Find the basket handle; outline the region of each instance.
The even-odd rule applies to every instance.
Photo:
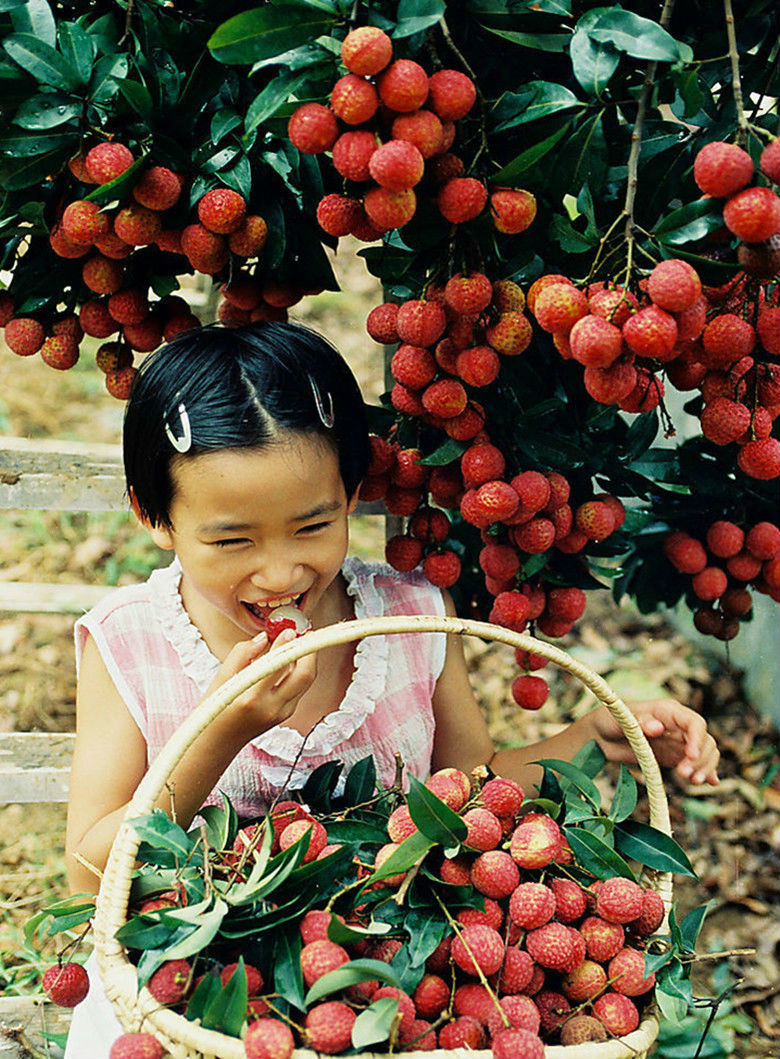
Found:
[[[543,656],[580,680],[609,711],[622,730],[635,755],[646,784],[651,825],[671,837],[669,809],[660,769],[639,723],[625,704],[600,676],[558,647],[524,633],[519,633],[494,624],[461,618],[414,615],[365,618],[342,622],[309,632],[294,641],[269,651],[223,684],[204,700],[172,735],[141,781],[128,806],[109,855],[98,896],[94,927],[96,940],[109,949],[121,950],[113,935],[125,922],[133,872],[140,840],[130,821],[151,811],[170,774],[192,743],[233,700],[261,679],[308,655],[330,646],[352,642],[368,636],[423,632],[439,632],[477,637],[502,643]],[[663,899],[667,912],[671,905],[672,881],[670,872],[657,873],[653,884]]]

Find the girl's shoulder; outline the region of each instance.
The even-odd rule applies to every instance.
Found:
[[[78,624],[83,624],[88,626],[103,625],[130,618],[132,613],[156,608],[162,600],[167,600],[173,592],[177,592],[181,572],[177,560],[168,566],[154,571],[147,580],[136,584],[120,586],[108,591],[106,595],[85,614],[80,618]]]
[[[350,557],[345,561],[342,571],[346,581],[347,592],[353,598],[357,616],[374,616],[391,613],[429,614],[439,616],[444,613],[444,602],[441,590],[432,585],[419,569],[406,572],[397,571],[388,564],[380,562],[369,562],[356,557]]]

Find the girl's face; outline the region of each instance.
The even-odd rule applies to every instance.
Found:
[[[329,592],[340,571],[348,545],[348,515],[355,509],[358,495],[348,498],[339,470],[337,453],[325,440],[301,434],[291,434],[262,449],[226,449],[179,459],[172,466],[174,496],[170,511],[171,528],[147,526],[158,546],[175,550],[183,569],[181,592],[186,610],[209,644],[224,647],[262,632],[271,609],[284,604],[298,606],[316,626],[334,620]]]

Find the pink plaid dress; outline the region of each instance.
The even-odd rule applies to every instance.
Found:
[[[241,817],[259,815],[283,786],[300,787],[310,771],[324,761],[338,759],[348,767],[373,752],[380,784],[389,785],[394,780],[396,751],[401,754],[409,773],[423,780],[430,772],[434,728],[431,697],[445,660],[446,639],[443,633],[369,637],[357,644],[353,678],[340,707],[312,730],[289,783],[285,784],[304,737],[294,730],[280,725],[247,745],[223,774],[209,801],[219,801],[218,791],[225,791]],[[149,762],[204,696],[220,665],[185,612],[179,595],[180,567],[176,560],[168,567],[154,572],[145,584],[119,588],[77,622],[75,630],[77,665],[88,633],[92,636],[114,682],[147,743]],[[443,596],[419,574],[400,574],[386,566],[350,558],[342,569],[357,618],[394,614],[444,614]],[[104,991],[93,954],[86,963],[91,985],[87,998],[74,1009],[64,1059],[107,1059],[112,1042],[123,1032]]]
[[[423,780],[429,774],[434,732],[432,696],[444,663],[446,639],[443,633],[367,637],[356,645],[353,679],[339,708],[324,718],[305,738],[294,729],[280,725],[248,743],[224,773],[208,801],[219,801],[219,790],[228,796],[241,817],[261,814],[283,787],[299,788],[314,767],[334,759],[344,762],[345,771],[366,755],[374,755],[379,783],[390,786],[395,775],[395,752],[399,752],[409,773]],[[200,702],[220,666],[183,607],[179,593],[181,568],[176,560],[168,567],[154,572],[144,584],[119,588],[77,622],[75,632],[78,663],[88,633],[92,636],[115,685],[148,744],[148,762],[153,761],[172,734]],[[386,566],[349,558],[342,570],[357,617],[411,614],[443,615],[443,596],[418,573],[401,574]]]

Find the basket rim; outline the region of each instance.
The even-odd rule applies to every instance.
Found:
[[[537,653],[579,679],[615,718],[635,754],[646,785],[651,825],[670,836],[671,826],[668,803],[660,769],[639,723],[623,701],[597,673],[557,646],[491,623],[449,616],[403,615],[354,619],[309,632],[295,640],[266,652],[204,699],[173,734],[146,773],[129,802],[108,857],[99,890],[93,924],[98,967],[108,997],[123,1025],[129,1028],[150,1024],[168,1047],[175,1046],[174,1054],[191,1055],[180,1050],[182,1046],[222,1059],[243,1059],[242,1041],[203,1027],[160,1005],[144,987],[139,990],[134,966],[114,934],[126,921],[132,877],[140,840],[131,820],[151,811],[169,775],[191,744],[219,713],[252,685],[298,659],[333,645],[353,642],[368,636],[434,632],[474,636]],[[640,1033],[642,1038],[620,1046],[623,1050],[584,1052],[585,1045],[575,1047],[583,1059],[625,1059],[649,1047],[657,1033],[657,1020],[647,1017],[630,1038]],[[650,882],[662,898],[667,915],[671,906],[672,877],[670,872],[651,873]],[[544,1054],[559,1059],[574,1056],[573,1047],[547,1046]],[[300,1058],[316,1054],[305,1049],[295,1049]],[[601,1048],[622,1042],[625,1038],[599,1044]]]

